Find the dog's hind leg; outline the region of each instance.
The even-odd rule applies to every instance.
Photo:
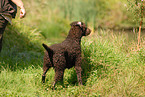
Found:
[[[45,53],[43,67],[43,71],[42,78],[42,82],[45,83],[45,80],[46,74],[50,67],[52,67],[52,65],[50,61],[50,59],[48,55],[48,53]]]
[[[42,82],[45,83],[45,80],[46,74],[50,67],[45,64],[43,66],[43,73],[42,78]]]
[[[54,82],[52,86],[53,90],[54,89],[56,84],[58,81],[62,83],[63,85],[63,80],[64,70],[60,70],[58,71],[59,70],[55,71],[55,75]]]
[[[54,82],[52,88],[54,89],[57,82],[59,81],[63,83],[63,80],[64,72],[66,65],[65,67],[66,63],[66,62],[64,54],[59,54],[54,56],[55,58],[55,60],[53,60],[55,72]]]

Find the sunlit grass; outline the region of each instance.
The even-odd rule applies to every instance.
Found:
[[[5,48],[1,54],[1,59],[0,66],[1,64],[0,75],[0,95],[3,96],[54,96],[52,97],[60,96],[58,97],[65,96],[65,97],[72,96],[144,96],[145,85],[144,82],[145,78],[144,73],[145,51],[142,46],[140,51],[135,51],[131,49],[132,47],[137,48],[134,46],[135,42],[133,41],[129,41],[127,33],[122,33],[118,35],[114,34],[113,31],[108,30],[104,30],[96,31],[94,35],[82,38],[82,55],[83,59],[82,64],[83,72],[82,70],[83,86],[78,86],[77,78],[76,76],[75,69],[71,68],[70,70],[66,69],[64,77],[64,85],[60,84],[56,84],[56,90],[51,90],[51,86],[54,79],[54,71],[52,67],[48,72],[46,78],[46,83],[44,84],[41,83],[42,68],[43,60],[43,48],[39,47],[43,41],[47,43],[45,39],[38,34],[38,36],[32,33],[33,29],[27,33],[27,30],[20,30],[19,27],[15,27],[16,31],[20,31],[20,36],[21,35],[27,37],[28,44],[20,41],[24,41],[18,38],[18,41],[13,40],[12,44],[18,43],[16,44],[14,49],[12,45],[7,49],[10,40],[5,39],[4,49]],[[16,35],[20,37],[18,32],[13,32],[5,33],[5,37],[14,37],[10,39],[15,39]],[[33,37],[34,39],[32,40],[28,37]],[[7,31],[12,28],[8,27]],[[39,33],[39,31],[36,30],[36,33]]]

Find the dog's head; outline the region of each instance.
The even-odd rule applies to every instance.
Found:
[[[74,23],[73,21],[70,25],[72,26],[70,27],[74,27],[78,28],[78,26],[81,31],[82,33],[82,36],[86,36],[90,34],[91,32],[92,31],[88,28],[87,27],[85,24],[86,23],[76,21]]]

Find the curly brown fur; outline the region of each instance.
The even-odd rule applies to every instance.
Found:
[[[67,67],[68,69],[74,66],[77,74],[77,78],[80,85],[82,85],[81,70],[82,72],[81,65],[81,40],[82,36],[86,36],[90,34],[91,32],[91,31],[88,27],[87,29],[86,25],[82,22],[75,21],[77,22],[73,22],[69,25],[71,25],[71,28],[67,37],[62,43],[51,45],[53,46],[48,47],[47,45],[43,44],[43,46],[46,50],[44,57],[43,70],[42,81],[44,84],[45,80],[46,72],[48,71],[50,67],[54,67],[55,71],[55,76],[53,86],[54,87],[57,82],[58,81],[62,81],[63,79],[64,71]]]

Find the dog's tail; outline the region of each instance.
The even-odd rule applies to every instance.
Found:
[[[42,43],[44,44],[42,44],[45,49],[50,53],[54,52],[53,51],[53,50],[49,48],[46,44]]]
[[[47,45],[43,43],[44,44],[42,44],[44,48],[45,48],[48,53],[52,66],[53,64],[53,59],[52,61],[53,57],[53,50],[47,46]]]

